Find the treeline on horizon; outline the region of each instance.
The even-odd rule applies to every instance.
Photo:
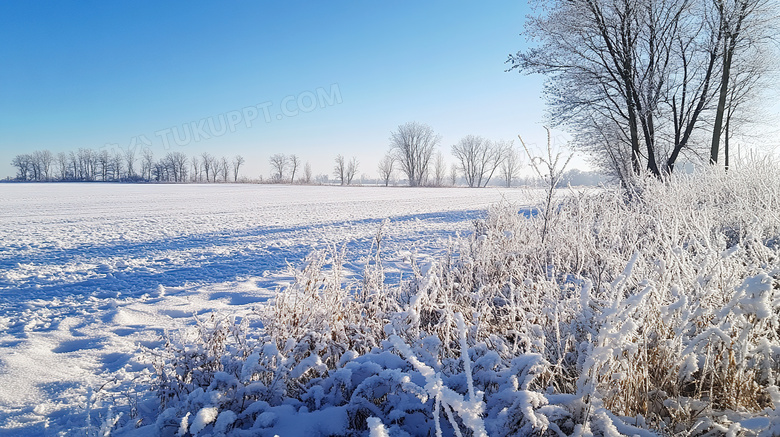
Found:
[[[360,164],[356,157],[348,158],[340,154],[336,156],[332,170],[333,180],[326,174],[314,175],[310,163],[304,161],[296,154],[273,154],[268,160],[272,176],[266,180],[261,176],[256,180],[240,177],[240,172],[245,160],[240,154],[231,158],[214,156],[206,152],[190,157],[181,152],[172,151],[157,160],[150,148],[143,148],[138,158],[135,148],[94,150],[86,148],[54,155],[49,149],[15,156],[11,164],[17,168],[17,182],[64,182],[71,181],[183,183],[246,182],[304,184],[336,184],[345,185],[371,183],[385,186],[402,184],[414,187],[439,187],[465,185],[472,188],[487,187],[492,180],[505,187],[534,184],[536,178],[520,177],[523,164],[522,154],[512,141],[494,141],[477,135],[467,135],[451,147],[451,153],[456,161],[448,165],[439,149],[441,138],[427,123],[409,122],[399,126],[391,132],[389,149],[376,166],[378,177],[374,179],[364,173],[357,177]],[[575,185],[597,185],[604,181],[598,173],[574,170],[564,173],[565,163],[558,174],[549,174],[558,186]],[[520,137],[526,157],[539,179],[546,179],[545,172],[538,167],[543,163],[558,162],[560,152],[553,158],[550,132],[548,128],[548,156],[544,159],[534,156]]]
[[[170,152],[156,161],[152,152],[146,148],[138,158],[134,151],[100,150],[81,148],[76,151],[54,154],[48,149],[15,156],[11,162],[18,172],[15,178],[7,178],[3,182],[110,182],[133,183],[284,183],[310,185],[334,184],[351,185],[374,184],[388,186],[407,185],[408,181],[402,175],[398,175],[391,160],[386,156],[379,164],[380,177],[372,178],[364,174],[357,178],[358,162],[353,158],[348,160],[341,155],[336,156],[333,178],[326,174],[313,175],[309,163],[305,163],[298,179],[294,169],[300,165],[300,159],[295,155],[275,154],[268,159],[272,169],[272,177],[252,179],[241,175],[240,171],[246,161],[240,154],[231,158],[214,156],[207,153],[189,156],[181,152]],[[423,186],[436,187],[452,187],[461,184],[469,185],[469,179],[453,164],[445,176],[440,155],[434,158],[436,168],[424,181]],[[594,186],[604,182],[603,176],[596,172],[573,169],[563,173],[559,186],[574,185]],[[508,181],[503,173],[503,178],[492,185],[514,186],[535,184],[533,178],[514,175]]]
[[[134,149],[108,151],[107,148],[99,151],[87,148],[81,148],[76,151],[55,153],[48,150],[37,151],[27,154],[16,155],[11,162],[17,171],[16,181],[27,182],[158,182],[177,183],[200,182],[240,182],[240,169],[246,161],[240,154],[231,158],[214,156],[207,153],[199,155],[189,156],[181,152],[169,152],[157,160],[150,149],[143,149],[139,158]]]
[[[389,149],[377,164],[377,179],[365,174],[358,175],[360,164],[356,157],[348,158],[340,154],[335,157],[331,180],[328,174],[313,175],[310,163],[304,161],[296,154],[274,154],[268,160],[272,175],[267,180],[260,176],[255,181],[239,175],[245,160],[240,154],[231,158],[214,156],[205,151],[199,155],[188,156],[181,152],[171,151],[157,160],[150,148],[141,149],[139,157],[136,148],[92,149],[86,148],[55,154],[48,150],[16,155],[11,163],[17,170],[15,181],[24,182],[128,182],[189,183],[238,182],[351,185],[355,184],[400,185],[438,187],[465,185],[473,188],[486,187],[492,180],[506,187],[534,184],[533,178],[521,177],[522,157],[511,141],[493,141],[477,135],[467,135],[451,147],[451,152],[456,161],[448,165],[439,149],[441,138],[427,123],[409,122],[399,126],[391,132]],[[598,173],[573,170],[564,175],[557,175],[556,179],[563,185],[597,185],[603,181]],[[536,169],[537,159],[523,143],[529,162]],[[543,174],[537,170],[537,175],[544,180]],[[550,147],[548,134],[548,153]]]

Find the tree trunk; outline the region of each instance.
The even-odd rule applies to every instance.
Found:
[[[729,84],[731,63],[733,54],[733,39],[727,51],[724,55],[723,62],[723,73],[715,121],[714,125],[710,155],[710,164],[716,164],[718,159],[720,142],[721,135],[723,131],[723,123]]]
[[[736,21],[734,24],[733,32],[726,31],[726,36],[724,40],[723,73],[715,122],[713,130],[713,136],[710,157],[710,163],[713,164],[717,163],[721,135],[723,131],[723,122],[727,97],[729,89],[730,71],[733,57],[741,30],[742,25],[748,14],[748,6],[751,0],[743,0],[739,6],[740,10],[736,16]],[[720,5],[721,19],[724,27],[733,24],[725,22],[725,9],[721,1]]]
[[[724,162],[725,170],[728,171],[729,167],[729,133],[730,121],[731,117],[729,115],[726,119],[725,129],[724,144]]]
[[[636,111],[633,103],[629,102],[628,107],[628,111],[630,135],[632,152],[631,158],[633,170],[635,174],[639,174],[641,171],[641,160],[639,141],[638,129],[636,117]]]

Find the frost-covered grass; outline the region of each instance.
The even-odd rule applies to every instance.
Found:
[[[607,191],[560,195],[548,211],[521,211],[507,203],[494,207],[470,236],[451,240],[447,253],[424,263],[413,263],[412,273],[398,281],[385,278],[382,230],[378,233],[359,277],[345,275],[342,267],[347,254],[337,248],[312,253],[292,283],[256,312],[264,327],[256,330],[219,316],[202,326],[196,340],[172,342],[153,353],[161,410],[154,423],[134,430],[135,424],[119,421],[119,432],[170,435],[548,435],[775,435],[780,433],[780,390],[776,387],[780,362],[780,168],[766,163],[755,163],[727,173],[714,170],[692,176],[677,176],[664,183],[648,179],[628,201],[622,193]]]

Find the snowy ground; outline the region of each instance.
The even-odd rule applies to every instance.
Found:
[[[57,435],[85,427],[89,407],[106,387],[125,387],[148,367],[136,359],[139,346],[159,346],[161,334],[194,324],[194,317],[214,311],[242,315],[272,296],[277,286],[289,279],[286,273],[288,263],[296,266],[309,251],[331,244],[347,244],[358,254],[366,250],[384,218],[390,218],[385,251],[401,271],[413,250],[421,258],[441,250],[454,233],[470,231],[472,220],[481,216],[489,205],[500,202],[526,203],[527,191],[511,189],[442,189],[311,187],[240,185],[1,184],[0,189],[0,435]],[[128,393],[124,403],[134,404],[134,394]],[[360,269],[358,259],[349,267]]]

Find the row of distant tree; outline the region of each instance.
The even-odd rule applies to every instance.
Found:
[[[468,187],[486,187],[497,174],[501,179],[504,185],[509,187],[518,179],[522,164],[521,156],[511,141],[491,141],[480,136],[468,135],[451,147],[451,152],[456,162],[448,167],[441,152],[437,150],[442,136],[435,134],[430,126],[416,122],[410,122],[399,126],[390,136],[390,150],[379,163],[378,169],[380,177],[387,186],[395,171],[399,171],[407,179],[410,186],[421,186],[430,185],[434,186],[455,185],[461,177]]]
[[[470,187],[486,187],[497,173],[507,187],[517,180],[521,167],[520,156],[510,140],[494,142],[478,136],[469,135],[452,147],[452,153],[458,163],[448,166],[441,152],[437,150],[441,137],[435,133],[429,125],[413,122],[399,126],[390,136],[391,145],[390,150],[380,161],[377,168],[378,174],[378,182],[387,186],[397,179],[398,174],[407,181],[410,186],[439,186],[456,185],[460,178]],[[304,165],[298,155],[275,154],[268,159],[271,170],[271,182],[286,183],[310,183],[322,181],[323,175],[313,178],[311,167],[307,161]],[[333,171],[334,182],[344,185],[351,185],[357,176],[360,164],[356,157],[348,158],[340,154],[335,157]]]
[[[508,187],[518,185],[534,185],[539,181],[530,176],[521,176],[522,161],[517,150],[513,148],[511,142],[492,143],[479,137],[468,137],[452,148],[462,151],[464,147],[473,152],[485,148],[499,150],[492,153],[464,153],[463,160],[456,164],[447,165],[441,152],[437,151],[432,155],[430,166],[423,178],[420,186],[445,187],[463,184],[473,187],[484,187],[491,183]],[[388,153],[380,161],[377,167],[378,177],[372,177],[362,173],[358,178],[359,162],[356,157],[348,159],[342,155],[335,156],[332,178],[326,174],[313,174],[310,164],[306,162],[301,170],[301,159],[296,155],[275,154],[269,158],[272,174],[270,179],[261,181],[271,183],[320,184],[330,184],[351,185],[355,184],[402,185],[409,184],[408,175],[400,170],[402,166],[394,153]],[[571,169],[562,174],[557,182],[559,186],[595,186],[606,181],[598,172]],[[471,157],[484,156],[484,159],[471,163]],[[468,175],[462,170],[465,168],[471,171]],[[496,173],[498,178],[492,177],[491,173]]]
[[[240,171],[246,160],[240,155],[231,158],[214,156],[207,153],[189,156],[181,152],[169,152],[157,160],[150,149],[143,149],[138,157],[134,149],[118,150],[80,148],[76,151],[55,153],[47,150],[18,155],[11,161],[17,170],[17,181],[99,181],[192,183],[190,182],[242,182]],[[523,161],[512,141],[492,141],[479,136],[469,135],[450,147],[455,162],[448,166],[439,147],[441,139],[427,124],[411,122],[399,126],[390,136],[390,149],[377,166],[378,177],[375,182],[387,186],[401,179],[411,186],[452,186],[462,183],[470,187],[485,187],[499,179],[501,184],[508,187],[518,182]],[[348,186],[356,182],[360,163],[356,157],[348,158],[340,154],[334,158],[333,179],[321,174],[314,177],[310,163],[304,162],[297,154],[275,154],[270,157],[271,177],[263,182],[312,184],[317,183],[337,183]],[[587,177],[579,175],[578,180],[587,181]],[[361,175],[361,182],[368,177]]]
[[[269,159],[269,163],[271,167],[271,177],[269,181],[273,183],[297,183],[301,184],[326,183],[330,182],[328,175],[321,174],[314,177],[309,161],[303,164],[300,158],[295,154],[286,155],[284,154],[274,154]],[[336,182],[342,185],[351,185],[357,175],[359,166],[359,162],[355,156],[348,160],[343,155],[339,154],[335,159],[335,163],[333,174]]]
[[[501,185],[508,187],[521,182],[520,175],[523,164],[522,156],[512,141],[491,141],[480,136],[468,135],[450,148],[455,163],[448,165],[439,149],[441,137],[427,124],[411,122],[399,126],[390,136],[390,151],[378,162],[376,182],[386,186],[396,183],[399,178],[411,186],[452,186],[462,183],[470,187],[485,187],[499,179]],[[334,158],[333,179],[329,181],[327,175],[313,176],[309,162],[303,164],[298,155],[275,154],[269,158],[271,173],[270,182],[283,183],[313,183],[332,182],[350,186],[356,179],[360,164],[356,157],[348,158],[340,154]],[[587,172],[573,171],[563,181],[575,184],[596,184],[601,180],[595,175]]]
[[[13,158],[12,164],[17,170],[16,180],[37,182],[56,181],[151,182],[149,181],[182,183],[189,182],[238,182],[245,159],[239,155],[232,158],[213,156],[207,153],[190,157],[180,152],[170,152],[157,160],[150,149],[143,149],[139,157],[133,148],[122,150],[95,150],[82,147],[76,151],[55,153],[47,150],[18,155]]]

